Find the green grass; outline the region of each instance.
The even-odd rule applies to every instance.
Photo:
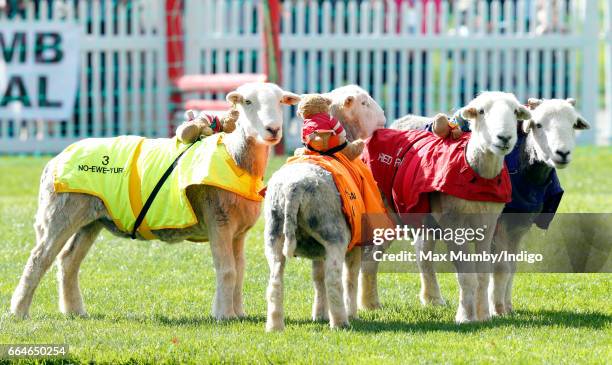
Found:
[[[222,362],[229,363],[320,363],[324,362],[367,363],[603,363],[612,360],[612,283],[610,274],[518,274],[515,287],[515,315],[496,319],[486,324],[454,325],[453,320],[457,302],[457,284],[453,274],[442,274],[440,278],[443,293],[450,305],[442,308],[422,308],[418,301],[419,282],[416,274],[380,274],[382,310],[362,313],[349,330],[331,331],[325,323],[312,323],[309,319],[312,296],[309,261],[296,259],[289,262],[286,274],[286,304],[287,328],[283,333],[264,333],[266,306],[264,295],[268,272],[262,245],[263,226],[261,220],[248,235],[245,301],[248,319],[216,323],[209,315],[214,288],[214,276],[210,251],[207,244],[188,243],[173,245],[122,240],[105,233],[99,238],[82,267],[81,284],[90,319],[64,318],[58,311],[54,268],[44,279],[34,299],[30,321],[17,321],[3,314],[8,312],[10,297],[34,242],[33,224],[39,176],[47,158],[0,157],[0,343],[65,343],[70,345],[70,360],[74,362],[171,363],[185,362],[198,363]],[[612,149],[585,147],[576,150],[577,158],[570,168],[559,173],[567,192],[560,210],[566,212],[608,212],[612,204]],[[271,162],[271,172],[283,163],[278,157]]]

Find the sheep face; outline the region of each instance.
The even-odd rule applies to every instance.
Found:
[[[283,115],[281,105],[293,105],[299,102],[300,98],[298,95],[285,91],[276,85],[271,83],[248,83],[241,86],[227,95],[227,100],[236,106],[240,114],[238,121],[238,125],[245,133],[249,137],[255,138],[259,142],[268,145],[274,145],[278,143],[282,137]]]
[[[529,104],[532,109],[532,119],[523,122],[523,130],[528,133],[533,137],[537,155],[540,160],[544,161],[550,166],[556,168],[566,168],[571,161],[576,142],[576,130],[590,129],[590,125],[574,108],[575,103],[574,99],[552,99],[548,100],[530,99]]]
[[[473,134],[472,138],[477,137],[480,141],[480,145],[495,155],[503,156],[508,154],[515,146],[517,139],[517,121],[529,119],[531,115],[528,109],[520,104],[513,94],[500,92],[484,92],[462,109],[462,116],[466,119],[470,121],[470,126]]]
[[[371,136],[376,129],[384,128],[386,123],[386,118],[382,109],[368,93],[368,92],[356,85],[349,85],[332,90],[328,95],[332,100],[331,114],[343,122],[344,127],[350,140],[361,139],[365,139]]]

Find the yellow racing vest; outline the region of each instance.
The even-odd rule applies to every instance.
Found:
[[[114,138],[92,138],[79,141],[71,145],[58,155],[54,173],[54,188],[56,192],[76,192],[96,196],[102,200],[117,227],[127,233],[131,233],[136,220],[145,202],[164,173],[180,153],[189,146],[179,142],[176,138],[148,139],[137,136],[121,136]],[[259,193],[264,187],[262,178],[252,176],[236,165],[223,143],[224,133],[219,133],[197,142],[183,154],[174,170],[162,186],[138,230],[144,239],[154,239],[153,230],[188,227],[197,223],[197,218],[186,196],[186,188],[191,185],[210,185],[226,190],[253,201],[262,201],[263,197]]]

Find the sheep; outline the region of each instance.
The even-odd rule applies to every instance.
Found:
[[[284,166],[273,174],[269,182],[264,206],[265,228],[265,252],[270,269],[269,285],[267,291],[268,309],[266,331],[278,331],[284,329],[283,288],[283,275],[286,262],[292,254],[312,259],[312,276],[315,290],[312,311],[312,320],[329,320],[331,329],[349,326],[349,317],[357,316],[357,279],[361,258],[361,248],[355,247],[347,253],[351,232],[342,211],[340,196],[331,174],[320,166],[308,163],[293,163]],[[328,94],[333,101],[331,109],[333,116],[342,121],[348,112],[353,123],[345,126],[348,140],[354,140],[366,135],[369,123],[375,121],[375,126],[385,126],[384,112],[367,93],[349,93],[354,87],[343,87]],[[344,261],[344,274],[341,280],[342,265]]]
[[[76,193],[55,193],[53,172],[58,160],[57,156],[47,164],[41,178],[39,204],[34,226],[37,239],[11,301],[11,313],[18,318],[27,318],[33,295],[41,279],[57,256],[60,311],[65,314],[87,316],[78,281],[80,265],[102,228],[106,228],[118,236],[128,237],[130,233],[120,232],[101,200],[91,195]],[[260,202],[248,200],[231,192],[211,186],[197,185],[188,188],[186,194],[199,221],[195,225],[179,229],[162,229],[153,231],[156,237],[165,242],[177,242],[195,237],[199,240],[209,240],[216,273],[216,291],[211,314],[218,320],[245,316],[242,294],[245,258],[244,253],[244,242],[246,234],[255,223],[260,213]],[[291,105],[300,101],[298,96],[269,83],[251,83],[242,86],[227,95],[227,100],[238,107],[240,114],[237,131],[225,136],[224,140],[228,153],[238,166],[254,177],[263,177],[271,147],[281,141],[283,120],[281,104]]]
[[[524,171],[529,168],[532,174],[537,169],[537,175],[545,182],[555,168],[561,169],[567,167],[571,161],[572,153],[575,146],[575,130],[581,130],[590,128],[589,123],[575,111],[575,99],[555,99],[545,100],[530,98],[527,103],[531,111],[532,119],[523,121],[521,127],[526,134],[525,143],[517,144],[520,168]],[[497,226],[492,243],[492,248],[494,253],[505,251],[516,254],[522,239],[536,221],[541,212],[541,208],[536,208],[532,211],[518,210],[511,204],[507,204],[503,212],[522,213],[520,217],[503,215],[498,219]],[[489,288],[489,304],[491,315],[501,315],[512,312],[513,308],[511,298],[512,282],[516,267],[515,262],[499,262],[494,264],[491,282]],[[403,129],[422,129],[431,122],[431,118],[412,115],[408,115],[395,121],[390,128]],[[545,222],[542,228],[546,227],[549,222]],[[444,303],[441,299],[438,304]]]
[[[519,170],[517,174],[529,170],[530,176],[536,176],[538,186],[548,186],[551,174],[555,168],[560,169],[566,168],[571,161],[572,153],[575,146],[575,130],[582,130],[590,128],[589,123],[576,112],[574,99],[553,99],[547,100],[529,99],[528,104],[531,109],[532,119],[524,121],[521,126],[526,136],[523,143],[517,145],[518,153]],[[510,205],[503,212],[520,212],[522,216],[513,218],[503,214],[499,219],[492,245],[495,253],[506,251],[510,253],[516,253],[523,238],[542,211],[542,207],[527,211],[523,207],[518,210]],[[489,301],[492,315],[502,315],[513,311],[512,300],[512,283],[514,274],[516,270],[516,263],[502,261],[494,264],[491,284],[489,288]],[[549,222],[545,222],[543,228],[547,226]],[[515,188],[513,195],[518,192]]]
[[[462,116],[471,121],[472,131],[466,150],[466,158],[468,163],[481,178],[489,179],[499,175],[502,169],[505,155],[511,151],[517,139],[516,121],[529,119],[530,112],[519,103],[514,95],[500,92],[483,92],[462,109]],[[498,216],[502,211],[504,204],[495,202],[471,201],[440,193],[432,193],[430,197],[432,215],[442,227],[456,226],[461,227],[494,227]],[[487,297],[487,289],[489,280],[490,264],[483,262],[474,263],[454,261],[460,288],[460,299],[455,319],[457,323],[472,322],[478,320],[488,320],[490,316]],[[422,304],[445,304],[439,293],[439,289],[432,261],[418,260],[422,286],[420,297]],[[493,231],[488,229],[483,240],[476,244],[476,252],[490,252]],[[418,240],[416,245],[417,257],[434,250],[435,242]],[[373,268],[366,270],[362,269],[362,275],[367,277],[366,281],[375,286],[376,264],[371,264]],[[449,244],[449,249],[463,253],[467,247]],[[370,296],[375,297],[376,291],[372,288]]]

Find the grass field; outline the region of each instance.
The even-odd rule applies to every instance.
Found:
[[[247,270],[245,282],[245,304],[249,318],[219,324],[209,316],[215,283],[211,255],[207,244],[172,244],[123,241],[103,232],[82,266],[81,285],[90,318],[65,318],[58,311],[54,267],[44,279],[34,299],[30,321],[17,321],[7,316],[10,298],[34,241],[33,225],[39,176],[47,158],[0,157],[0,343],[65,343],[70,345],[69,362],[173,363],[287,363],[492,363],[610,363],[612,355],[612,274],[518,274],[515,286],[515,315],[485,323],[459,326],[453,323],[457,300],[457,285],[453,274],[441,274],[442,291],[449,304],[441,308],[421,308],[418,299],[419,284],[417,274],[380,274],[382,310],[362,313],[349,330],[331,331],[325,323],[314,323],[309,320],[312,295],[309,261],[296,259],[289,262],[286,274],[286,304],[287,328],[283,333],[264,333],[266,306],[264,296],[268,272],[262,245],[263,224],[261,220],[249,234],[247,245]],[[565,212],[610,212],[612,204],[612,149],[586,147],[578,149],[572,167],[559,173],[567,193],[560,209]],[[273,159],[270,172],[279,167],[283,159]]]

